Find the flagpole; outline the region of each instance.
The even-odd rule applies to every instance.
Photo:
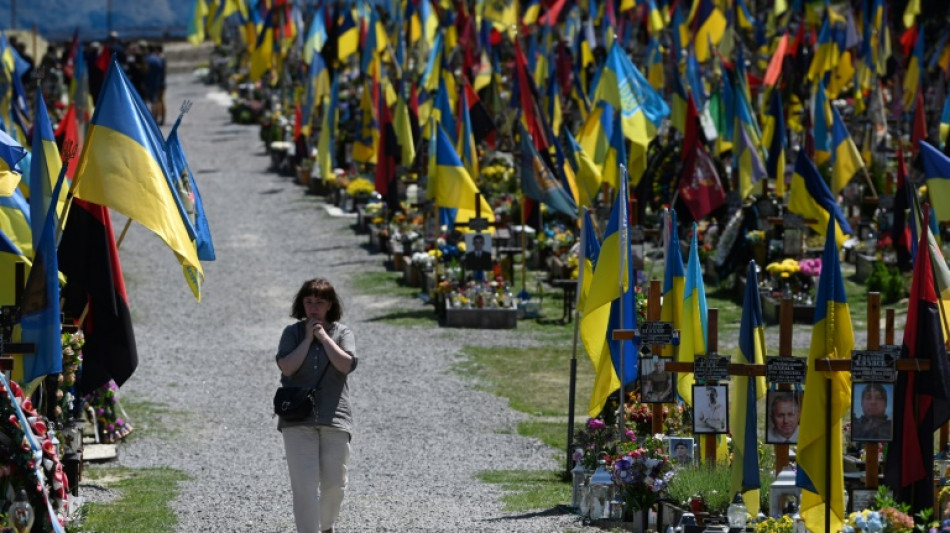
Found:
[[[625,327],[625,309],[623,279],[627,275],[628,265],[629,240],[627,230],[627,184],[628,176],[626,167],[621,163],[619,180],[622,180],[618,188],[618,203],[620,210],[618,224],[619,252],[620,266],[618,278],[619,295],[620,299],[619,311],[620,327]],[[619,373],[620,391],[619,414],[618,418],[619,428],[618,442],[622,443],[625,435],[625,389],[624,385],[625,371],[625,347],[626,341],[621,341],[619,346],[620,364]],[[634,280],[628,280],[629,285]]]
[[[520,220],[521,224],[521,250],[522,262],[521,266],[522,282],[522,289],[521,293],[526,293],[526,266],[527,262],[526,257],[526,217],[525,213],[526,209],[526,197],[522,193],[521,200]]]
[[[825,473],[826,471],[825,488],[826,499],[825,504],[825,532],[831,532],[831,518],[832,486],[831,471],[832,465],[831,452],[832,412],[831,397],[832,391],[831,378],[825,375],[826,401],[826,408],[829,414],[825,418]]]
[[[579,328],[580,313],[576,304],[583,290],[585,256],[587,243],[585,222],[588,218],[586,206],[581,208],[581,216],[580,245],[578,255],[578,273],[576,299],[574,309],[573,337],[572,356],[570,366],[569,399],[569,405],[567,439],[566,472],[570,472],[571,468],[573,434],[574,428],[577,364],[577,359]]]

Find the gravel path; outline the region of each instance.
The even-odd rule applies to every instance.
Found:
[[[166,466],[186,472],[192,480],[182,484],[179,498],[172,503],[182,532],[293,532],[290,490],[281,440],[269,404],[280,374],[272,359],[281,330],[287,323],[291,298],[303,280],[320,275],[335,282],[344,301],[344,322],[355,330],[361,365],[350,379],[357,423],[348,491],[338,529],[341,533],[469,531],[526,532],[587,531],[576,516],[544,512],[513,514],[502,511],[499,488],[475,480],[476,472],[487,469],[554,469],[562,465],[555,452],[536,441],[517,436],[516,425],[524,416],[509,409],[505,400],[478,391],[450,371],[462,344],[519,344],[518,331],[457,330],[395,327],[379,320],[393,308],[424,304],[357,294],[351,284],[356,273],[382,269],[380,256],[369,255],[360,245],[366,241],[351,230],[352,219],[329,217],[321,200],[305,194],[291,179],[270,173],[257,128],[230,124],[226,108],[228,99],[218,88],[201,84],[187,75],[169,76],[166,102],[172,110],[185,98],[195,101],[180,132],[205,201],[218,259],[205,265],[204,301],[195,303],[172,252],[154,235],[135,223],[120,247],[141,361],[138,370],[120,393],[130,400],[157,402],[169,408],[161,421],[168,432],[145,432],[120,447],[118,464],[134,468]],[[116,228],[122,228],[126,218],[115,214]]]

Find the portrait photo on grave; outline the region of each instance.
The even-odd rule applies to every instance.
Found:
[[[893,384],[885,383],[869,382],[871,383],[856,383],[852,385],[851,440],[861,442],[886,442],[893,439]]]
[[[674,464],[681,465],[689,465],[693,463],[694,459],[694,440],[691,438],[679,438],[671,437],[667,439],[669,448],[668,452],[671,460]]]
[[[641,358],[640,365],[641,403],[673,403],[675,399],[675,373],[666,371],[666,364],[674,359],[667,357],[663,358],[650,356]]]
[[[766,398],[767,412],[768,416],[766,424],[766,444],[797,444],[801,409],[802,392],[793,390],[768,390]]]
[[[728,385],[692,385],[692,391],[694,406],[694,433],[711,434],[723,434],[728,432]]]
[[[480,233],[470,233],[465,235],[466,252],[464,258],[464,266],[466,270],[473,271],[484,271],[492,269],[491,238],[490,234]]]

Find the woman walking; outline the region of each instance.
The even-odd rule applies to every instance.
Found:
[[[278,429],[282,433],[292,487],[294,516],[298,533],[333,533],[344,495],[353,424],[347,377],[357,366],[354,336],[350,328],[338,322],[342,316],[341,306],[334,287],[326,279],[312,279],[303,283],[293,301],[291,316],[298,321],[286,327],[281,337],[276,358],[281,374],[281,386],[315,388],[313,414],[302,421],[279,420]]]

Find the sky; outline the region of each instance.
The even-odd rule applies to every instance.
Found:
[[[55,41],[69,39],[78,26],[81,40],[101,40],[107,35],[111,20],[111,28],[117,31],[123,40],[139,37],[159,37],[166,33],[178,37],[185,35],[194,0],[0,0],[0,29],[28,30],[36,23],[39,34]],[[111,17],[106,15],[111,9]]]

